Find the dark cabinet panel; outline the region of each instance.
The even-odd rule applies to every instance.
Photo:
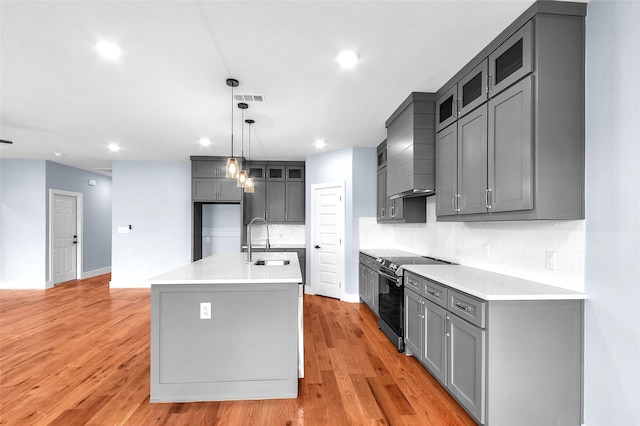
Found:
[[[260,180],[264,180],[266,177],[266,165],[264,164],[253,164],[251,163],[247,165],[247,172],[249,176],[250,177],[254,179],[254,181]]]
[[[466,75],[458,84],[458,101],[459,117],[463,116],[479,106],[487,100],[488,92],[488,62],[484,61]]]
[[[267,179],[271,181],[283,181],[285,180],[286,172],[286,166],[282,165],[270,165],[268,166],[267,167]]]
[[[516,32],[505,42],[494,51],[489,57],[489,88],[491,97],[495,96],[505,89],[532,72],[533,68],[533,52],[532,48],[533,30],[533,22],[530,21]]]
[[[489,107],[488,176],[487,202],[492,212],[499,212],[533,209],[533,153],[532,78],[529,77],[501,93],[489,102]]]
[[[458,120],[458,176],[457,180],[458,188],[457,211],[461,214],[483,213],[487,211],[486,201],[487,175],[487,107],[484,105]]]
[[[304,223],[305,219],[305,186],[303,181],[287,181],[286,184],[286,195],[285,193],[286,202],[285,221],[290,222],[297,222]]]
[[[436,216],[456,215],[457,175],[457,125],[453,124],[437,134],[436,143]]]
[[[386,181],[386,167],[380,168],[377,173],[377,218],[378,222],[387,218],[387,212]]]
[[[210,161],[206,160],[199,161],[192,161],[192,177],[196,178],[203,177],[226,177],[226,162],[221,160]]]
[[[267,220],[274,222],[281,222],[285,221],[285,207],[286,185],[284,181],[267,181],[267,202],[266,215]]]
[[[242,198],[242,189],[237,187],[236,181],[234,180],[223,178],[194,178],[192,181],[192,199],[195,201],[207,201],[230,202],[240,202]]]
[[[294,166],[286,166],[285,174],[287,181],[304,181],[305,177],[305,169],[304,165],[298,165]]]
[[[457,117],[457,102],[458,94],[456,85],[455,85],[436,100],[436,131],[440,131],[455,121]]]
[[[244,198],[244,221],[249,222],[256,217],[260,217],[265,218],[266,214],[266,183],[264,180],[254,182],[254,193],[245,193]]]

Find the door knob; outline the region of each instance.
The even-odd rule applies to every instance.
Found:
[[[315,246],[316,249],[320,249],[320,246],[319,245],[315,245]]]

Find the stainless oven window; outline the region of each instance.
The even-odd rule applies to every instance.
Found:
[[[380,272],[379,279],[379,316],[398,336],[402,337],[402,320],[403,314],[402,310],[403,300],[403,285],[397,286],[398,282],[397,279],[391,279]]]

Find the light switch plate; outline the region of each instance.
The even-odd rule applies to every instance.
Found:
[[[122,226],[118,227],[118,233],[121,234],[127,234],[131,231],[130,230],[129,226]]]
[[[211,319],[211,303],[209,302],[201,302],[200,305],[200,319]]]

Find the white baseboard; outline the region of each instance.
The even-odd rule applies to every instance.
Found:
[[[143,280],[138,281],[134,280],[121,280],[115,281],[111,280],[109,284],[110,288],[150,288],[150,282]]]
[[[111,267],[109,266],[110,267],[101,268],[81,273],[82,279],[84,279],[94,277],[100,275],[106,274],[111,272]]]
[[[0,289],[15,290],[44,290],[48,288],[48,284],[47,281],[2,281],[0,284]]]
[[[359,294],[344,294],[340,301],[342,301],[350,303],[359,303],[360,299],[359,298]]]

